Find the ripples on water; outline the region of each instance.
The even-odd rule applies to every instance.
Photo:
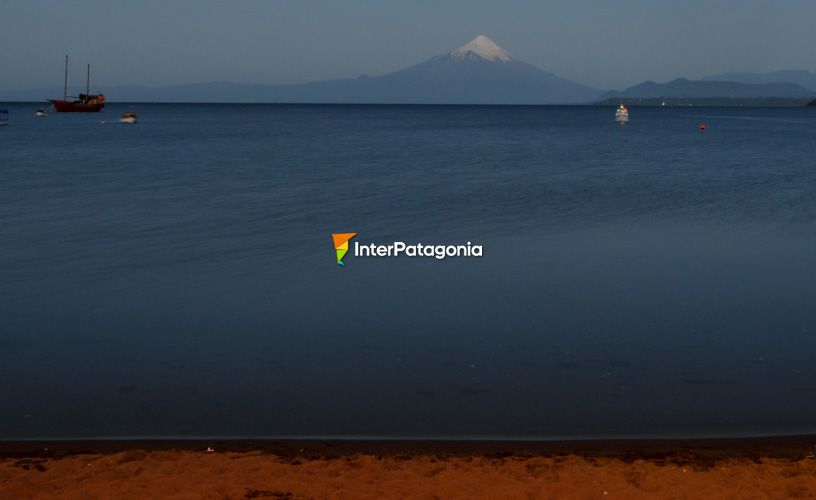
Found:
[[[816,236],[815,114],[809,109],[633,109],[629,126],[615,126],[608,108],[514,107],[139,105],[131,106],[142,122],[134,127],[111,123],[126,107],[112,105],[103,114],[32,116],[36,105],[10,105],[12,124],[0,132],[0,295],[0,390],[6,396],[0,418],[0,437],[342,435],[524,437],[624,435],[716,435],[812,432],[816,411],[816,371],[811,357],[816,344]],[[486,256],[477,260],[348,259],[344,270],[334,264],[330,232],[357,231],[360,242],[482,243]]]

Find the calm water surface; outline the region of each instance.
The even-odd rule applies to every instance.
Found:
[[[611,108],[527,107],[112,105],[99,115],[55,114],[37,120],[34,105],[9,104],[11,124],[0,132],[0,438],[251,436],[505,437],[710,436],[816,432],[816,109],[633,109],[630,126],[615,126]],[[482,259],[346,259],[346,268],[335,265],[330,233],[356,231],[360,242],[480,243],[485,249]],[[124,110],[136,110],[142,121],[133,127],[114,123]]]

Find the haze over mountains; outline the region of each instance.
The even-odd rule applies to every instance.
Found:
[[[756,83],[752,84],[729,81],[690,80],[683,78],[679,78],[666,83],[657,83],[650,81],[636,85],[619,92],[614,91],[604,94],[603,98],[619,97],[632,98],[647,98],[670,97],[700,98],[715,97],[742,98],[772,97],[801,98],[813,97],[816,93],[795,83]]]
[[[452,51],[399,71],[380,76],[363,76],[353,79],[330,80],[288,85],[253,86],[216,83],[172,87],[134,97],[179,100],[191,95],[196,96],[196,100],[220,100],[231,95],[243,100],[289,102],[483,104],[545,104],[589,102],[597,98],[602,92],[559,77],[516,59],[485,36],[478,36],[467,44]]]
[[[714,76],[701,80],[691,80],[680,78],[664,83],[657,83],[649,81],[630,87],[622,91],[605,92],[598,104],[612,105],[622,102],[631,105],[662,106],[803,106],[809,103],[816,95],[815,91],[798,84],[782,81],[777,82],[771,77],[763,78],[759,75],[743,74],[743,78],[757,83],[717,80],[727,75]],[[795,72],[801,74],[808,72]]]
[[[592,102],[602,94],[601,90],[590,88],[557,76],[517,59],[486,36],[478,36],[468,43],[450,52],[398,71],[379,76],[361,76],[356,78],[308,82],[300,84],[276,85],[241,84],[225,82],[202,83],[152,88],[138,86],[105,88],[104,92],[110,101],[189,102],[269,102],[459,104],[555,104]]]
[[[799,85],[812,91],[816,91],[816,73],[802,70],[782,70],[773,72],[761,73],[739,72],[724,73],[716,75],[707,76],[702,80],[709,81],[731,81],[740,83],[753,84],[786,83],[791,83]]]
[[[644,104],[664,104],[666,98],[675,98],[672,104],[692,104],[695,99],[709,100],[698,102],[719,105],[755,103],[756,99],[772,99],[771,105],[799,105],[816,97],[816,74],[798,70],[780,71],[769,73],[727,73],[694,80],[679,78],[666,83],[645,82],[620,91],[605,92],[560,77],[517,59],[486,36],[480,35],[461,47],[404,69],[383,75],[282,85],[247,84],[224,82],[198,83],[160,87],[132,86],[107,87],[102,89],[110,102],[235,102],[258,103],[379,103],[432,104],[585,104],[625,99]],[[63,94],[60,87],[0,94],[0,100],[27,100],[40,101]]]

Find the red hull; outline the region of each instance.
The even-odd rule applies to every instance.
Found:
[[[76,102],[72,102],[61,100],[56,100],[51,100],[57,112],[98,112],[104,108],[104,102],[95,104]]]

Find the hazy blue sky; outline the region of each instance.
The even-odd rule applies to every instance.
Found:
[[[91,62],[98,87],[131,84],[157,85],[220,80],[260,83],[280,83],[386,73],[450,50],[479,34],[487,34],[516,57],[567,78],[601,88],[621,88],[648,79],[663,81],[682,76],[693,78],[726,71],[765,71],[791,68],[816,70],[816,1],[812,0],[257,0],[0,0],[0,89],[61,86],[63,55],[68,52],[75,64],[72,81],[77,87],[84,81],[84,63]]]

